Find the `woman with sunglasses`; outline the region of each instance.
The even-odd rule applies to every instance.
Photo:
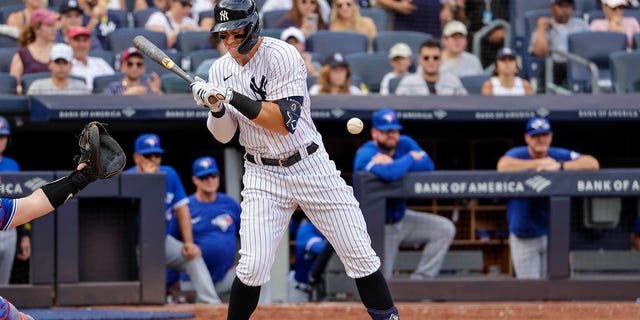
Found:
[[[372,43],[373,39],[377,33],[377,30],[374,21],[369,17],[363,16],[360,14],[359,7],[354,0],[334,0],[330,17],[329,30],[334,31],[350,31],[365,34],[369,39],[370,46]]]
[[[301,29],[305,35],[305,37],[309,37],[313,33],[318,30],[324,30],[326,27],[323,17],[320,11],[320,7],[317,0],[292,0],[292,6],[288,14],[284,16],[276,23],[276,27],[284,29],[292,26]]]
[[[633,34],[640,32],[640,25],[635,17],[624,17],[624,7],[628,5],[628,0],[601,0],[602,5],[602,9],[605,15],[605,19],[599,19],[593,20],[590,24],[590,31],[604,31],[621,32],[626,34],[628,42],[627,48],[631,51],[633,40]]]
[[[181,32],[190,31],[196,31],[200,29],[196,21],[191,18],[191,12],[192,4],[191,0],[169,0],[169,4],[168,9],[164,12],[155,12],[150,16],[145,25],[146,29],[153,31],[165,33],[167,37],[167,47],[170,48],[174,47],[177,41],[178,34]]]

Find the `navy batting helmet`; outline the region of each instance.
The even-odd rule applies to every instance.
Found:
[[[246,32],[246,37],[237,48],[239,53],[246,54],[254,47],[258,40],[261,28],[257,7],[254,0],[219,0],[214,9],[214,16],[215,24],[211,32],[216,33],[223,31],[245,28]]]

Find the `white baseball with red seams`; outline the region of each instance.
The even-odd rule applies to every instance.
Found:
[[[349,119],[347,123],[347,129],[349,133],[354,134],[358,134],[362,132],[364,125],[361,119],[357,118],[353,118]]]

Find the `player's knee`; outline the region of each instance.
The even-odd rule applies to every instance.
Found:
[[[240,281],[246,285],[251,286],[260,286],[266,283],[270,280],[270,268],[266,267],[265,265],[259,264],[244,265],[240,264],[236,269],[236,275]]]
[[[447,222],[448,222],[443,229],[443,231],[445,234],[446,239],[450,240],[449,241],[449,242],[453,241],[454,238],[456,233],[456,229],[454,224],[449,220],[447,218]]]

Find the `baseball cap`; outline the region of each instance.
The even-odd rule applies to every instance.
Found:
[[[75,37],[83,35],[84,36],[91,36],[91,32],[88,28],[80,26],[75,26],[77,27],[73,27],[69,30],[68,35],[69,38],[75,38]]]
[[[145,155],[146,154],[158,153],[162,154],[165,152],[160,146],[160,138],[156,134],[149,133],[143,134],[138,137],[135,142],[134,151],[137,153]]]
[[[391,130],[398,130],[403,129],[403,126],[399,124],[397,113],[391,109],[385,108],[374,112],[372,122],[373,127],[377,129],[382,131]]]
[[[57,20],[57,19],[53,13],[49,10],[47,9],[41,8],[32,12],[30,16],[29,25],[34,26],[38,24],[48,24],[46,25],[54,24]]]
[[[325,64],[330,66],[331,67],[348,67],[348,64],[345,59],[341,53],[335,53],[327,59],[325,63]]]
[[[51,61],[54,61],[59,59],[63,59],[67,61],[67,62],[71,62],[73,59],[73,49],[68,45],[64,43],[57,43],[53,45],[51,49],[50,56]]]
[[[517,56],[516,52],[512,49],[508,47],[502,47],[497,53],[497,58],[498,60],[506,57],[511,57],[516,58]]]
[[[635,235],[640,235],[640,217],[638,217],[635,222],[634,229],[633,228],[633,233],[637,234]]]
[[[305,38],[304,34],[299,28],[295,27],[292,26],[287,28],[282,31],[280,39],[283,41],[287,41],[288,39],[292,37],[296,39],[297,41],[301,43],[305,43]]]
[[[466,36],[468,33],[467,28],[465,24],[461,22],[456,20],[453,20],[449,22],[444,26],[442,34],[447,37],[451,36],[455,34],[460,33]]]
[[[574,0],[550,0],[551,5],[552,4],[561,5],[565,4],[569,4],[573,6],[574,4]]]
[[[601,3],[611,8],[615,8],[620,6],[624,6],[628,5],[628,1],[626,0],[601,0]]]
[[[120,57],[120,62],[122,63],[128,59],[131,55],[137,55],[142,58],[143,58],[143,55],[142,54],[137,48],[133,47],[129,47],[123,51]]]
[[[10,127],[9,123],[5,117],[0,116],[0,136],[8,136],[11,134],[10,131]]]
[[[217,164],[214,158],[205,156],[206,157],[201,157],[195,160],[192,167],[192,171],[193,175],[200,178],[201,177],[212,174],[218,174],[219,172]]]
[[[81,14],[83,14],[83,9],[79,6],[77,1],[75,0],[71,0],[61,3],[59,10],[58,10],[60,14],[63,14],[68,12],[74,10],[80,13]]]
[[[401,43],[397,43],[390,48],[389,53],[389,58],[392,59],[396,57],[400,57],[407,58],[412,57],[412,51],[410,47],[405,43],[399,42]]]
[[[544,133],[552,133],[552,131],[550,123],[547,119],[539,117],[534,117],[527,122],[526,128],[526,132],[528,135],[532,135]]]

